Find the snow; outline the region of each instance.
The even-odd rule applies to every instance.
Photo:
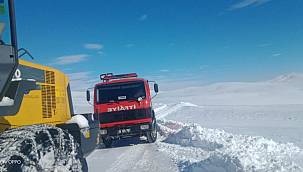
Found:
[[[190,102],[199,105],[237,105],[235,106],[243,105],[277,105],[302,104],[303,88],[303,74],[297,74],[293,73],[291,74],[283,75],[267,81],[249,82],[230,82],[216,83],[208,85],[199,85],[199,84],[188,86],[184,86],[180,89],[167,89],[166,91],[162,91],[156,99],[157,103],[166,103],[171,102],[178,103],[182,101],[185,102]]]
[[[277,83],[286,83],[299,86],[303,84],[303,74],[299,73],[291,73],[289,74],[281,75],[271,80],[270,81],[270,82]]]
[[[180,103],[175,106],[172,107],[174,108],[166,108],[169,106],[165,105],[164,105],[160,107],[155,109],[155,113],[159,112],[160,111],[162,112],[156,116],[158,117],[156,118],[163,118],[169,114],[176,112],[184,107],[197,107],[197,105],[187,102],[182,102]]]
[[[69,124],[74,123],[78,124],[79,128],[89,128],[89,124],[88,121],[84,116],[80,115],[76,115],[72,117],[72,118],[65,123]]]
[[[188,88],[171,91],[167,91],[159,95],[163,102],[171,101],[173,97],[180,102],[182,101],[187,102],[197,102],[201,105],[262,105],[285,104],[300,104],[301,102],[302,91],[301,88],[293,88],[286,84],[280,84],[265,82],[258,83],[223,83],[213,84],[208,86],[194,87],[188,87]]]
[[[169,154],[181,164],[182,170],[187,171],[192,168],[197,169],[195,168],[203,169],[203,171],[211,171],[211,169],[223,169],[227,171],[302,171],[303,169],[294,161],[295,157],[299,157],[302,156],[303,150],[291,143],[284,144],[278,143],[260,136],[237,135],[225,132],[224,130],[204,128],[196,124],[185,124],[179,129],[173,129],[175,132],[168,135],[160,145],[160,149]],[[190,152],[195,152],[188,154],[181,154],[177,151],[173,150],[166,146],[162,146],[166,144],[165,143],[177,145],[181,147],[189,147]],[[160,129],[164,126],[172,126],[172,120],[168,124],[164,121],[159,121]],[[176,123],[177,126],[180,126],[180,123]]]
[[[2,101],[0,101],[0,106],[10,106],[14,105],[14,100],[11,99],[7,97],[3,97]]]
[[[87,102],[86,97],[86,91],[72,91],[72,97],[74,110],[76,114],[87,113],[93,113],[93,104],[89,104],[89,102]],[[93,94],[92,96],[91,94],[91,98],[93,98]],[[92,94],[92,92],[90,93]]]
[[[13,161],[17,164],[26,164],[26,166],[22,166],[22,171],[30,171],[32,172],[44,170],[45,171],[52,171],[65,172],[70,171],[71,168],[76,166],[81,168],[81,165],[79,161],[75,159],[76,155],[76,146],[73,140],[69,140],[69,136],[65,133],[64,133],[62,129],[47,125],[33,125],[31,126],[26,126],[9,130],[4,132],[1,134],[0,145],[1,152],[0,157],[0,162],[3,162],[0,166],[0,171],[8,171],[7,167],[4,167],[5,163],[12,163]],[[15,157],[16,155],[23,158],[22,162]],[[70,145],[65,145],[68,143]]]
[[[167,90],[161,91],[153,102],[159,125],[159,138],[155,144],[146,144],[142,141],[135,144],[127,144],[122,140],[122,145],[116,145],[110,149],[101,148],[94,152],[87,160],[91,171],[132,171],[155,171],[157,166],[163,167],[159,171],[228,171],[256,171],[261,172],[274,171],[278,172],[303,171],[303,113],[303,74],[292,73],[287,75],[280,76],[267,81],[251,82],[234,82],[216,83],[209,85],[195,85],[187,86],[184,82],[182,88],[170,89],[171,83],[166,83]],[[86,108],[77,108],[81,110]],[[152,157],[160,158],[158,160]]]
[[[302,111],[303,113],[303,105],[288,105],[244,106],[212,106],[183,107],[173,113],[166,115],[165,119],[168,119],[185,123],[197,123],[203,127],[212,128],[218,128],[235,134],[256,135],[267,137],[279,142],[292,142],[303,148],[303,128],[302,124],[303,120]],[[176,103],[172,103],[167,105],[167,109],[162,109],[166,113],[170,108],[174,109],[174,106],[181,106]]]
[[[43,156],[40,158],[42,159],[40,159],[38,164],[45,169],[52,169],[53,167],[54,161],[55,163],[55,159],[54,154],[55,156],[54,150],[52,150],[48,152]]]
[[[147,144],[142,140],[131,138],[125,140],[121,140],[118,142],[114,142],[113,148],[107,149],[101,148],[94,151],[87,159],[88,163],[89,171],[94,172],[104,171],[105,172],[122,172],[126,171],[139,172],[147,172],[151,171],[164,172],[174,172],[179,170],[169,157],[163,152],[158,151],[157,145],[153,144]]]

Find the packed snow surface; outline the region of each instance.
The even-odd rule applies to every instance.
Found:
[[[11,99],[7,97],[3,97],[2,101],[0,101],[0,106],[10,106],[14,105],[14,100]]]
[[[157,172],[174,172],[179,171],[177,167],[174,163],[168,156],[166,153],[158,150],[158,146],[155,144],[147,144],[144,139],[138,140],[140,139],[129,138],[131,139],[121,140],[113,143],[113,148],[108,149],[102,148],[95,150],[87,159],[88,163],[89,171],[94,172],[148,172],[154,171]]]
[[[79,128],[88,128],[89,126],[88,120],[83,116],[81,115],[76,115],[74,116],[69,120],[65,123],[69,124],[74,123],[78,124]]]

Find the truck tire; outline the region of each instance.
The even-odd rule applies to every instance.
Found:
[[[46,171],[70,171],[75,172],[88,171],[86,161],[78,144],[74,140],[72,136],[68,133],[59,128],[46,125],[33,125],[10,130],[3,132],[0,136],[0,162],[1,160],[0,169],[3,171],[25,172]]]
[[[103,137],[102,140],[103,140],[103,144],[104,144],[106,148],[111,148],[112,146],[113,140],[109,137]]]
[[[146,134],[147,140],[149,143],[154,143],[157,139],[157,125],[156,120],[157,119],[153,118],[152,125],[151,124],[152,128],[150,132],[149,130]]]

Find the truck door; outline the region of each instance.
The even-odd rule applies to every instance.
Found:
[[[12,78],[14,74],[18,64],[17,51],[17,47],[16,34],[13,5],[13,0],[0,0],[0,102],[4,96],[6,91],[8,88]]]

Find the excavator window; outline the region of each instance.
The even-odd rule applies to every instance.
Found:
[[[8,0],[0,0],[0,44],[1,44],[11,45],[11,39],[10,26],[9,28],[10,22],[9,11],[8,4]]]
[[[2,100],[4,96],[5,98],[6,93],[8,90],[11,83],[12,78],[18,65],[17,50],[17,40],[16,36],[15,19],[14,7],[13,0],[0,0],[0,103]],[[1,107],[0,109],[0,117],[1,115]]]

